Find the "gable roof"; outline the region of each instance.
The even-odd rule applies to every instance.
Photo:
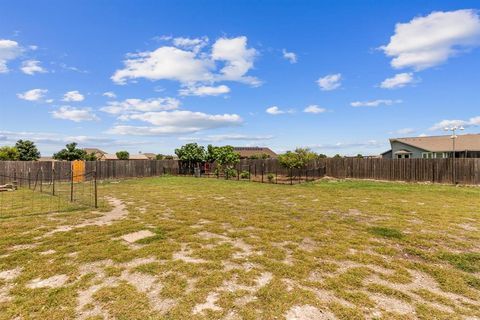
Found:
[[[144,154],[130,154],[129,156],[129,160],[149,160],[149,158]]]
[[[156,154],[154,153],[143,153],[143,155],[144,155],[148,158],[152,160],[155,160],[156,158]]]
[[[252,156],[266,154],[270,156],[272,158],[276,158],[277,154],[267,147],[234,147],[234,151],[240,154],[240,157],[245,158],[251,157]]]
[[[453,147],[452,146],[452,142],[451,135],[444,135],[440,136],[417,137],[405,138],[396,138],[390,139],[390,144],[397,141],[402,143],[408,145],[427,151],[434,152],[451,152]],[[455,143],[455,149],[458,151],[480,151],[480,134],[466,134],[464,135],[457,135]]]
[[[84,151],[88,154],[94,153],[95,154],[106,154],[106,152],[100,149],[96,148],[83,148]]]

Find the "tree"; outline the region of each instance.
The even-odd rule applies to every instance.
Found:
[[[18,160],[23,161],[35,161],[39,159],[40,157],[40,153],[34,143],[34,142],[27,140],[18,140],[15,145],[15,147],[19,153]]]
[[[356,158],[364,158],[362,154],[357,154]]]
[[[165,156],[162,154],[157,154],[156,156],[156,160],[164,160]]]
[[[327,155],[323,154],[318,154],[317,157],[319,159],[323,159],[327,158]]]
[[[66,148],[63,149],[53,155],[53,158],[57,160],[63,160],[70,161],[79,160],[83,160],[86,158],[87,154],[85,150],[77,148],[77,143],[73,142],[66,145]]]
[[[118,159],[119,160],[128,160],[129,158],[129,152],[127,151],[118,151],[117,153],[116,151],[116,155]]]
[[[202,146],[200,146],[196,143],[189,143],[175,150],[175,154],[178,156],[179,160],[187,164],[188,170],[193,173],[193,168],[204,161],[206,156],[205,148]]]
[[[214,156],[215,154],[215,160],[218,166],[219,172],[223,172],[227,180],[229,176],[235,176],[235,171],[234,167],[240,160],[240,155],[236,152],[232,146],[226,145],[228,146],[215,147]]]
[[[89,161],[96,161],[97,159],[97,157],[93,151],[92,153],[88,154],[87,153],[84,160]]]
[[[0,147],[0,161],[15,161],[19,159],[19,153],[16,147],[15,147],[3,146],[5,147]]]
[[[333,158],[338,158],[336,159],[341,158],[343,157],[339,154],[336,154],[336,156],[335,154]]]
[[[279,161],[281,165],[289,169],[296,169],[305,167],[309,162],[317,158],[317,154],[313,152],[308,148],[298,148],[293,151],[287,151],[286,153],[279,156]]]
[[[216,158],[216,152],[218,148],[219,147],[214,146],[210,144],[207,147],[207,153],[206,151],[205,161],[211,163],[215,162]]]
[[[270,158],[270,155],[269,155],[265,153],[260,153],[262,154],[255,154],[249,157],[249,159],[255,160],[256,159],[265,160]]]

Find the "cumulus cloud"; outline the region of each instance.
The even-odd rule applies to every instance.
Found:
[[[15,59],[21,55],[22,51],[22,49],[19,44],[15,41],[3,39],[0,39],[0,73],[5,73],[9,72],[9,70],[7,64],[10,61]]]
[[[223,94],[229,93],[230,92],[230,88],[228,86],[224,85],[220,85],[218,86],[193,86],[184,88],[179,90],[179,94],[182,96],[217,96]]]
[[[266,113],[273,115],[276,115],[283,114],[286,112],[282,110],[280,110],[277,106],[273,106],[271,107],[270,107],[266,109]]]
[[[323,77],[321,77],[316,81],[318,85],[322,91],[329,91],[334,90],[340,87],[341,85],[341,81],[342,77],[340,73],[336,73],[338,74],[330,74]]]
[[[76,122],[87,121],[100,120],[93,112],[91,108],[77,108],[69,106],[61,106],[60,108],[51,112],[53,118],[59,119],[70,120]]]
[[[102,95],[111,99],[115,99],[117,97],[115,93],[111,91],[106,91],[108,92],[104,92]]]
[[[480,116],[476,116],[478,117],[473,117],[467,120],[443,120],[433,125],[429,130],[433,131],[442,130],[447,127],[457,126],[458,127],[462,126],[466,128],[469,127],[473,127],[480,126]]]
[[[46,89],[31,89],[33,90],[29,90],[23,93],[18,93],[17,96],[18,98],[29,101],[38,101],[42,100],[47,93],[49,91]]]
[[[480,18],[476,10],[468,9],[443,12],[435,12],[423,17],[417,17],[406,23],[398,23],[395,28],[395,34],[390,38],[390,42],[386,45],[381,47],[387,56],[392,57],[391,66],[398,69],[407,67],[411,67],[416,70],[420,70],[436,66],[445,62],[451,57],[457,55],[461,52],[479,45],[480,43]]]
[[[221,81],[234,81],[247,83],[251,85],[259,85],[260,81],[254,77],[246,75],[249,70],[253,68],[257,51],[253,48],[247,48],[247,39],[244,35],[236,38],[220,38],[212,45],[211,54],[202,49],[207,43],[206,39],[173,38],[173,46],[162,46],[153,51],[149,51],[126,55],[127,59],[123,61],[125,67],[116,71],[111,78],[116,84],[124,84],[131,80],[142,78],[150,80],[173,80],[189,86],[199,83],[209,83]],[[222,67],[217,71],[217,61]]]
[[[122,114],[136,112],[145,112],[154,111],[171,110],[176,109],[180,106],[180,101],[174,98],[167,97],[165,98],[154,98],[142,100],[143,99],[128,99],[121,101],[111,101],[107,103],[107,106],[101,108],[100,110],[111,114]]]
[[[309,105],[302,111],[306,113],[311,113],[316,114],[323,113],[327,111],[327,109],[319,107],[318,105]]]
[[[45,73],[48,71],[40,65],[40,61],[34,60],[27,60],[22,62],[21,71],[26,74],[30,75],[34,75],[36,73]]]
[[[224,127],[237,126],[242,123],[241,117],[235,114],[208,114],[200,112],[184,111],[174,110],[176,111],[149,112],[138,114],[124,115],[123,120],[138,120],[150,123],[155,126],[142,126],[120,125],[115,126],[107,132],[111,134],[130,135],[162,135],[184,133],[191,133],[204,130]]]
[[[413,75],[413,73],[400,73],[398,74],[397,74],[393,77],[385,79],[380,85],[381,88],[388,89],[402,88],[409,84],[415,83],[416,81]]]
[[[74,91],[70,91],[64,94],[62,101],[73,102],[79,102],[84,100],[84,96],[78,91],[76,90]]]
[[[395,104],[403,103],[402,102],[402,100],[396,99],[398,100],[384,99],[376,99],[378,100],[364,101],[354,101],[349,104],[353,107],[377,107],[382,105],[389,106]]]
[[[289,52],[285,50],[287,49],[283,49],[282,51],[283,55],[283,58],[287,60],[292,64],[298,63],[297,62],[297,55],[293,52]]]

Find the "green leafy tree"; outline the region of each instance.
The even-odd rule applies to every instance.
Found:
[[[256,160],[256,159],[265,160],[270,158],[270,155],[269,155],[265,153],[260,153],[262,154],[255,154],[249,157],[249,159]]]
[[[211,163],[215,162],[216,160],[216,152],[218,148],[218,147],[211,145],[210,143],[207,147],[207,149],[205,157],[205,161]]]
[[[219,172],[223,172],[226,178],[230,177],[235,175],[235,165],[240,162],[240,155],[236,152],[235,152],[233,146],[228,146],[216,147],[214,152],[215,158],[216,164],[217,162]]]
[[[164,160],[165,158],[166,157],[162,154],[157,154],[156,156],[156,160]]]
[[[204,146],[200,146],[196,143],[189,143],[179,148],[175,149],[175,153],[178,157],[180,161],[184,162],[187,166],[189,171],[192,172],[194,167],[205,161],[206,154]]]
[[[93,151],[92,153],[88,154],[87,153],[84,160],[89,161],[96,161],[97,159],[97,157]]]
[[[280,164],[286,168],[291,169],[296,169],[305,167],[309,162],[317,158],[319,156],[314,152],[313,152],[308,148],[298,148],[293,151],[288,151],[278,157]]]
[[[336,156],[335,154],[333,158],[340,159],[338,158],[343,158],[340,154],[336,154]]]
[[[66,147],[53,155],[53,158],[57,160],[64,160],[69,161],[80,160],[84,160],[87,156],[87,154],[85,150],[77,148],[77,143],[73,142],[68,144],[67,143]]]
[[[118,159],[119,160],[128,160],[130,155],[128,151],[118,151],[117,153],[116,151],[116,155]]]
[[[365,157],[361,154],[357,154],[356,158],[363,158]]]
[[[318,154],[317,157],[319,159],[323,159],[327,158],[327,155],[323,154]]]
[[[19,159],[19,154],[18,150],[14,147],[4,146],[5,147],[0,147],[0,161],[15,161]]]
[[[40,153],[37,148],[33,141],[26,140],[18,140],[15,145],[15,147],[19,153],[18,160],[23,161],[35,161],[39,159],[40,157]]]

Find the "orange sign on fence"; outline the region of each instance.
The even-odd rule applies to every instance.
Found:
[[[76,161],[72,161],[72,165],[73,181],[76,182],[83,182],[85,179],[85,161],[79,160],[74,160]]]

